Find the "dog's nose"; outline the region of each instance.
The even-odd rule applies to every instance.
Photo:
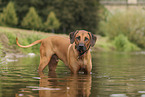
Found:
[[[84,47],[84,43],[79,43],[79,47]]]
[[[80,43],[79,46],[80,49],[84,49],[84,45],[85,47],[84,43]]]

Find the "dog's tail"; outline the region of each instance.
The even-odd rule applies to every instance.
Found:
[[[43,40],[38,40],[26,46],[20,45],[18,41],[18,38],[16,36],[16,42],[19,47],[26,48],[30,47],[41,42]]]

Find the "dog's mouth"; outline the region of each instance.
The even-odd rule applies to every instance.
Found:
[[[84,50],[78,50],[79,55],[80,54],[86,51]]]
[[[80,57],[82,55],[85,53],[86,49],[86,47],[84,46],[76,46],[76,48]]]

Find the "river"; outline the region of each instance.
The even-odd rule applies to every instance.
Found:
[[[92,52],[92,58],[93,68],[91,74],[92,75],[85,75],[82,73],[77,74],[79,75],[73,75],[71,74],[69,69],[61,62],[60,61],[57,67],[56,72],[48,72],[48,69],[46,68],[43,73],[38,73],[37,71],[39,63],[39,56],[29,57],[23,57],[19,58],[13,57],[12,58],[8,60],[12,62],[3,61],[1,58],[0,67],[0,97],[145,97],[145,55],[143,52],[123,53],[118,53],[112,52],[108,53]]]

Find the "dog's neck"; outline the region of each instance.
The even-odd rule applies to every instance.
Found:
[[[81,53],[78,52],[74,46],[73,47],[73,48],[76,58],[80,60],[83,60],[87,54],[89,50],[88,48],[86,51],[85,51]]]
[[[77,59],[81,59],[82,60],[84,58],[85,54],[81,55],[82,56],[78,55]]]
[[[84,59],[82,58],[87,54],[88,50],[87,50],[79,54],[78,52],[78,57],[76,58],[80,59]]]
[[[79,53],[76,49],[75,46],[75,44],[72,44],[72,48],[77,59],[83,60],[87,54],[90,48],[90,47],[85,51],[80,54]]]
[[[85,54],[89,51],[90,47],[89,45],[89,48],[86,50],[78,54],[78,59],[81,59],[84,55],[85,57]]]

